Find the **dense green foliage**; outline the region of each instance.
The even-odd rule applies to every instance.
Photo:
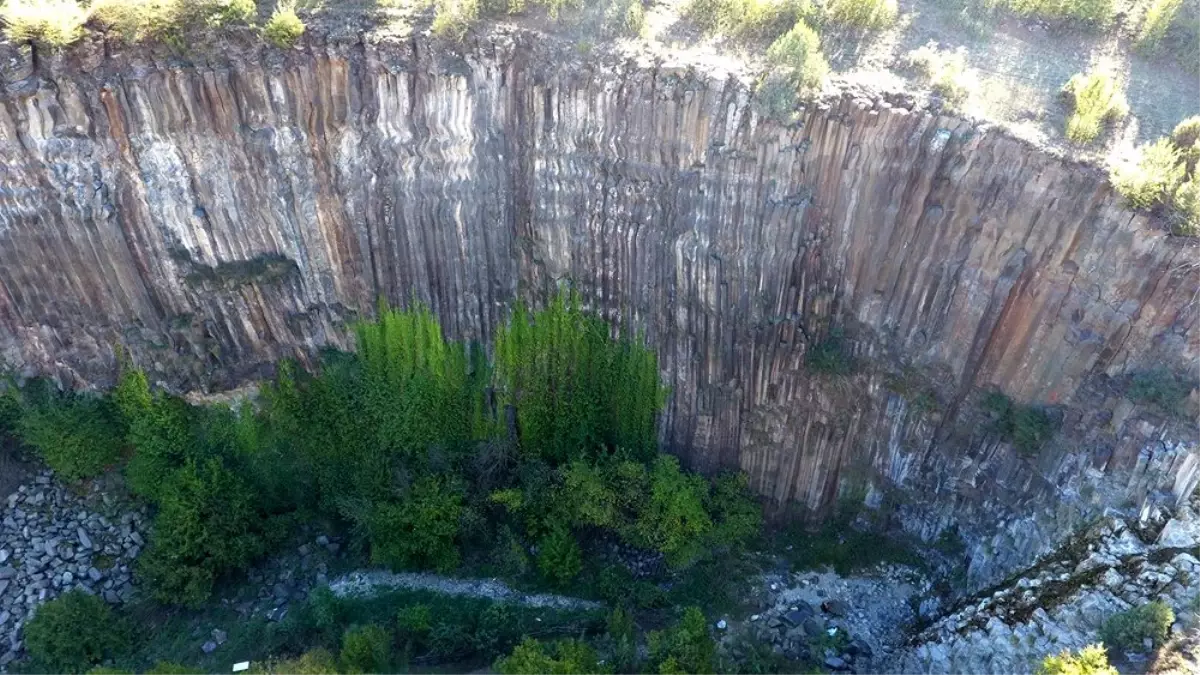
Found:
[[[1193,387],[1187,379],[1165,368],[1157,368],[1133,373],[1126,395],[1133,402],[1153,406],[1169,415],[1181,414],[1183,404]]]
[[[1166,642],[1175,619],[1174,613],[1170,606],[1161,601],[1153,601],[1109,617],[1102,626],[1100,634],[1105,645],[1112,649],[1137,652],[1146,651],[1144,641],[1149,640],[1155,649]]]
[[[37,381],[27,386],[23,393],[24,410],[15,426],[18,437],[28,446],[37,451],[50,467],[67,480],[77,480],[96,476],[107,467],[116,463],[121,455],[124,431],[115,410],[108,400],[87,394],[59,393],[49,382]],[[9,398],[10,415],[14,399]]]
[[[1182,5],[1182,0],[1151,0],[1144,16],[1136,38],[1135,44],[1138,49],[1145,50],[1151,50],[1158,46],[1170,27]]]
[[[372,624],[364,626],[356,626],[346,631],[343,636],[340,657],[342,671],[346,673],[375,673],[384,672],[391,660],[391,636],[385,628]]]
[[[1098,644],[1089,645],[1074,653],[1065,650],[1056,655],[1049,655],[1044,658],[1037,671],[1037,675],[1118,675],[1118,671],[1109,664],[1106,652],[1103,646]]]
[[[144,374],[126,365],[109,398],[59,393],[44,382],[4,396],[7,422],[66,476],[92,476],[130,452],[124,470],[130,489],[153,506],[154,524],[136,572],[154,598],[166,604],[202,605],[218,587],[288,538],[297,524],[319,518],[341,531],[352,547],[373,563],[397,569],[453,571],[464,565],[522,582],[564,588],[596,578],[605,562],[591,560],[591,551],[616,541],[661,555],[674,571],[736,552],[757,535],[763,518],[742,477],[727,475],[710,480],[684,471],[676,459],[656,452],[656,416],[664,400],[653,353],[632,338],[612,338],[607,325],[583,312],[577,297],[563,293],[538,313],[521,310],[497,334],[494,370],[480,347],[447,340],[429,309],[395,310],[382,307],[377,320],[356,326],[357,354],[329,352],[313,374],[283,363],[259,400],[237,408],[192,406],[179,397],[152,390]],[[410,648],[437,637],[406,632]],[[660,594],[648,592],[629,595],[647,599]]]
[[[612,672],[600,665],[596,651],[586,643],[578,640],[568,639],[560,640],[547,644],[531,638],[527,638],[509,655],[497,660],[494,668],[503,675],[569,675]]]
[[[1036,453],[1057,432],[1057,425],[1052,417],[1042,407],[1017,404],[1000,392],[989,392],[983,399],[983,408],[991,417],[991,431],[1012,444],[1019,452],[1029,455]]]
[[[649,635],[650,660],[656,672],[666,674],[697,673],[712,673],[717,671],[716,644],[710,634],[708,624],[702,612],[697,607],[690,607],[685,610],[680,622],[667,630],[654,632]]]
[[[1080,73],[1071,77],[1062,90],[1070,108],[1065,133],[1067,139],[1076,144],[1089,144],[1098,137],[1106,124],[1124,118],[1128,113],[1129,109],[1123,89],[1111,74],[1096,69],[1087,73]]]
[[[655,415],[665,400],[654,353],[628,337],[615,341],[610,339],[608,324],[583,312],[576,294],[561,294],[544,310],[535,316],[519,308],[510,322],[497,333],[496,344],[496,380],[501,401],[516,408],[523,452],[555,463],[586,456],[599,447],[621,447],[643,460],[653,455],[656,447]]]
[[[77,590],[65,593],[39,607],[34,617],[26,624],[24,633],[26,647],[37,664],[53,671],[77,673],[85,671],[126,648],[130,639],[124,625],[102,599]]]

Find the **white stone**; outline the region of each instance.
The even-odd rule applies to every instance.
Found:
[[[232,672],[242,672],[248,670],[250,666],[250,661],[244,661],[233,664],[232,668]]]
[[[1161,531],[1157,542],[1159,546],[1170,548],[1189,548],[1200,546],[1200,520],[1196,519],[1171,519]]]
[[[725,630],[727,627],[727,620],[722,619],[715,623],[718,630]]]

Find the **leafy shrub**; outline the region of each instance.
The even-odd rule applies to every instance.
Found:
[[[130,645],[129,636],[123,624],[103,600],[79,590],[74,590],[63,594],[39,607],[34,616],[25,626],[25,643],[30,655],[40,664],[58,671],[80,673],[105,660],[123,653]]]
[[[1200,236],[1200,180],[1193,178],[1182,183],[1176,190],[1171,203],[1177,211],[1173,216],[1172,232],[1181,236]]]
[[[582,568],[582,553],[577,541],[567,528],[560,526],[553,529],[539,541],[537,561],[539,569],[544,577],[554,585],[565,586],[578,575]]]
[[[898,16],[898,6],[896,0],[830,0],[826,5],[826,17],[834,23],[845,25],[867,30],[877,30],[888,27],[895,22]]]
[[[712,483],[712,488],[706,503],[706,508],[715,525],[708,539],[709,546],[740,551],[761,532],[763,521],[762,508],[750,491],[747,476],[741,473],[727,473],[716,477]]]
[[[1173,143],[1164,137],[1155,142],[1138,148],[1136,160],[1125,162],[1115,167],[1112,173],[1113,186],[1125,199],[1134,208],[1151,208],[1171,198],[1184,175],[1184,167],[1180,156]]]
[[[263,37],[276,46],[285,49],[294,46],[306,29],[305,25],[296,13],[293,3],[280,2],[263,28]]]
[[[1090,143],[1098,137],[1103,126],[1107,123],[1122,119],[1127,115],[1129,110],[1123,90],[1111,74],[1096,70],[1074,75],[1064,86],[1062,91],[1072,111],[1067,119],[1066,136],[1072,143],[1083,144]]]
[[[343,634],[340,658],[342,668],[345,673],[382,673],[389,664],[391,654],[390,647],[391,637],[385,629],[377,625],[353,626]]]
[[[459,555],[455,542],[463,512],[462,495],[457,487],[439,479],[429,478],[415,484],[405,499],[398,503],[377,504],[371,519],[371,558],[373,562],[400,569],[411,568],[431,569],[449,571],[458,565]]]
[[[695,607],[688,607],[679,622],[674,626],[664,631],[651,632],[648,637],[651,661],[659,673],[716,673],[716,645],[710,634],[707,622],[701,610]]]
[[[455,42],[461,42],[466,36],[471,27],[478,21],[480,14],[480,5],[478,0],[437,0],[435,17],[431,27],[432,32],[438,37]]]
[[[1179,413],[1181,405],[1190,393],[1192,386],[1188,381],[1165,368],[1156,368],[1135,373],[1132,378],[1126,395],[1132,402],[1155,406],[1164,412],[1170,414]]]
[[[1170,633],[1170,629],[1175,620],[1174,612],[1165,602],[1154,601],[1109,617],[1102,626],[1100,633],[1106,647],[1118,650],[1140,652],[1145,650],[1144,641],[1149,639],[1155,649],[1165,643]]]
[[[1134,44],[1138,49],[1151,50],[1158,46],[1162,39],[1166,34],[1179,9],[1182,4],[1182,0],[1153,0],[1146,12]]]
[[[527,636],[520,644],[515,647],[510,655],[497,660],[495,664],[496,671],[504,675],[567,675],[612,672],[600,665],[596,651],[582,641],[570,639],[559,640],[546,644]]]
[[[795,83],[790,75],[773,72],[768,72],[761,77],[756,88],[753,102],[758,114],[765,118],[784,124],[790,124],[795,120],[797,107],[799,100],[799,92]]]
[[[816,32],[802,20],[798,20],[788,32],[778,38],[768,47],[767,58],[770,63],[781,69],[783,74],[787,75],[794,85],[799,88],[820,88],[830,68],[820,50],[820,42]]]
[[[1065,650],[1056,655],[1049,655],[1044,658],[1037,671],[1037,675],[1118,675],[1118,671],[1109,664],[1106,652],[1102,644],[1087,645],[1076,653]]]
[[[906,62],[918,72],[931,89],[945,100],[950,106],[961,106],[969,96],[972,80],[967,74],[966,51],[962,48],[952,51],[939,49],[934,41],[910,52],[906,55]]]
[[[205,675],[206,671],[204,669],[185,665],[180,663],[160,660],[155,663],[152,667],[145,671],[145,675]]]
[[[52,469],[67,480],[78,480],[97,476],[107,467],[116,463],[121,455],[123,430],[116,412],[107,400],[88,395],[56,392],[49,383],[38,381],[27,386],[26,406],[17,424],[17,434],[25,444],[36,450]]]
[[[704,549],[705,536],[709,534],[713,526],[712,519],[703,506],[709,486],[701,476],[682,472],[675,457],[663,455],[656,459],[650,473],[651,483],[649,501],[637,518],[634,528],[637,543],[643,546],[663,553],[669,565],[678,568],[687,566],[696,560]]]
[[[991,430],[1006,441],[1011,442],[1016,449],[1023,454],[1030,455],[1035,453],[1055,434],[1056,426],[1052,418],[1040,407],[1016,404],[1003,394],[998,392],[989,392],[983,399],[983,408],[990,413],[992,420]]]
[[[805,355],[805,366],[815,372],[837,376],[845,376],[854,373],[856,364],[841,329],[835,328],[830,330],[824,339],[810,346]]]
[[[5,23],[4,32],[9,41],[15,43],[34,41],[56,48],[63,48],[79,40],[83,35],[83,26],[87,19],[87,10],[74,0],[7,0],[0,9],[0,18]]]
[[[215,457],[199,462],[193,461],[172,473],[164,485],[148,548],[139,561],[142,575],[149,585],[155,599],[165,604],[199,605],[210,597],[215,580],[223,574],[242,569],[265,550],[260,530],[261,520],[254,507],[255,496],[249,485]]]
[[[125,469],[125,475],[134,493],[156,502],[170,474],[189,460],[197,457],[193,411],[183,399],[159,393],[152,394],[144,373],[136,370],[126,370],[112,393],[112,399],[126,424],[128,441],[134,447],[134,453]]]

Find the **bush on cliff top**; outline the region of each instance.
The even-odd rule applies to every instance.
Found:
[[[1156,142],[1139,147],[1134,158],[1115,166],[1111,175],[1113,186],[1125,199],[1134,208],[1151,208],[1167,200],[1175,191],[1184,178],[1185,170],[1181,155],[1169,139],[1160,138]]]
[[[186,31],[206,28],[214,28],[237,23],[253,23],[257,13],[255,0],[96,0],[91,6],[90,12],[93,18],[127,42],[138,42],[150,39],[163,41],[178,47],[184,46],[183,36]]]
[[[82,37],[84,25],[89,13],[74,0],[7,0],[0,9],[0,15],[5,25],[4,32],[9,41],[16,43],[30,41],[34,41],[56,48],[64,47],[73,43]]]
[[[829,0],[825,6],[825,16],[831,22],[866,30],[880,30],[894,23],[898,16],[898,6],[896,0]]]
[[[305,25],[296,13],[294,3],[281,2],[275,9],[263,29],[263,37],[271,43],[280,48],[289,48],[294,46],[306,29]]]
[[[1071,77],[1062,90],[1071,109],[1066,126],[1066,137],[1073,143],[1086,144],[1095,140],[1100,134],[1105,124],[1122,119],[1128,114],[1129,108],[1123,91],[1120,85],[1111,74],[1096,70],[1085,73],[1080,73]]]
[[[773,42],[767,50],[767,58],[769,62],[790,79],[794,87],[806,89],[819,89],[824,81],[829,71],[829,66],[820,50],[820,42],[817,33],[802,20],[798,20],[792,28]]]

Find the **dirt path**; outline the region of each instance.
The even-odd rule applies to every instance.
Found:
[[[601,603],[564,596],[548,594],[526,594],[511,588],[501,582],[490,579],[460,579],[425,573],[394,573],[383,571],[355,571],[331,582],[330,589],[336,597],[348,597],[378,594],[392,589],[425,590],[447,595],[483,598],[542,608],[565,609],[597,609],[602,607]]]

